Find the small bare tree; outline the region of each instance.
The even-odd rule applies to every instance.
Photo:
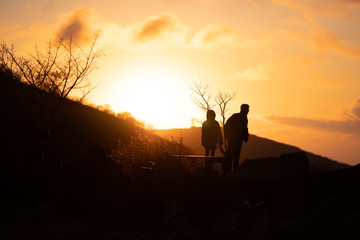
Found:
[[[236,98],[236,92],[232,93],[230,93],[221,91],[216,95],[215,99],[215,103],[216,102],[219,108],[220,114],[222,118],[223,135],[224,133],[225,135],[224,128],[227,116],[226,115],[228,111],[228,103]],[[225,151],[228,151],[227,141],[225,139],[224,143],[225,147]]]
[[[195,94],[192,98],[195,104],[197,104],[201,109],[205,111],[209,110],[215,106],[211,104],[211,96],[209,86],[201,81],[197,82],[195,82],[193,87],[192,88],[192,89]],[[215,97],[214,99],[221,117],[222,117],[222,121],[221,123],[222,127],[224,126],[227,118],[228,106],[229,102],[230,102],[236,98],[237,94],[236,92],[231,93],[222,91],[219,91]],[[229,150],[228,149],[226,142],[225,140],[225,151]]]

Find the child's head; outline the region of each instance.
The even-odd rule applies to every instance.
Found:
[[[208,110],[207,113],[206,117],[208,121],[209,120],[215,120],[216,115],[214,111],[212,110]]]

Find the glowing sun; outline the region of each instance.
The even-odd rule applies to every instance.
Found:
[[[184,121],[179,114],[185,110],[186,112],[186,105],[184,104],[189,97],[188,92],[188,87],[180,73],[176,71],[172,68],[164,64],[154,65],[155,64],[139,68],[135,71],[133,70],[128,73],[121,82],[122,84],[118,87],[126,88],[126,95],[122,97],[122,101],[118,102],[118,105],[126,106],[124,110],[130,112],[136,119],[145,121],[146,124],[149,124],[156,128],[166,128],[172,126],[174,121]]]

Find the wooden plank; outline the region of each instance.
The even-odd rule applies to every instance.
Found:
[[[200,158],[205,159],[203,158],[212,159],[229,159],[229,157],[221,156],[212,156],[196,155],[172,155],[173,157],[188,158]]]

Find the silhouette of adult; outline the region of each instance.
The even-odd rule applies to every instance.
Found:
[[[221,145],[223,144],[223,140],[221,130],[219,123],[215,120],[216,115],[214,111],[212,110],[208,110],[206,116],[207,120],[203,122],[202,127],[202,145],[205,149],[205,156],[210,156],[208,155],[214,156],[218,144]],[[209,170],[212,169],[212,161],[209,159],[205,159],[205,168]]]
[[[247,142],[249,137],[248,128],[248,122],[247,115],[249,111],[249,104],[242,104],[240,113],[236,113],[231,116],[226,122],[224,128],[225,141],[227,141],[229,154],[232,160],[233,166],[233,171],[236,171],[239,167],[239,162],[240,154],[243,142]]]

